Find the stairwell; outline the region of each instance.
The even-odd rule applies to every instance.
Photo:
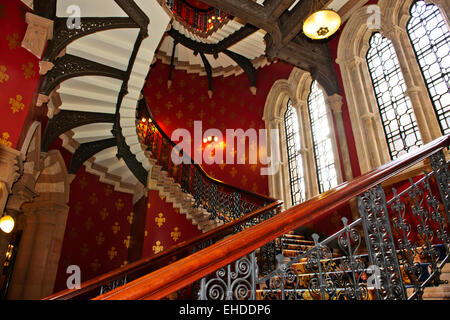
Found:
[[[152,165],[152,170],[149,176],[148,187],[151,190],[157,190],[160,196],[165,197],[165,201],[173,204],[173,207],[179,209],[181,214],[185,214],[187,219],[194,225],[197,225],[202,232],[206,232],[224,224],[218,218],[212,219],[210,213],[202,207],[197,207],[194,205],[195,201],[193,196],[189,193],[183,192],[180,184],[175,182],[174,178],[169,176],[167,171],[162,170],[162,166],[156,164],[157,160],[150,158]]]

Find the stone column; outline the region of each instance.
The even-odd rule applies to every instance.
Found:
[[[16,224],[15,226],[15,230],[20,230],[23,226],[20,225],[21,212],[21,208],[24,203],[32,201],[37,194],[26,185],[22,182],[26,176],[25,174],[19,181],[15,183],[13,187],[12,192],[8,199],[5,212],[9,215],[14,218]],[[4,233],[0,231],[0,252],[6,252],[11,236]],[[0,256],[0,265],[2,267],[5,257],[2,253]]]
[[[302,100],[295,103],[294,106],[297,110],[298,115],[299,119],[300,137],[302,146],[300,152],[304,165],[305,192],[306,201],[319,194],[319,187],[317,177],[316,168],[316,164],[314,156],[314,150],[312,134],[309,115],[308,106],[307,102]]]
[[[353,111],[357,116],[357,124],[353,125],[361,170],[365,173],[380,166],[385,163],[390,161],[390,156],[381,119],[378,110],[378,105],[374,93],[370,75],[364,58],[357,57],[349,62],[348,71],[348,78],[354,92],[352,96],[353,98],[352,105]]]
[[[433,105],[430,98],[426,84],[424,80],[407,32],[406,30],[397,26],[391,26],[391,28],[383,33],[392,41],[395,49],[407,88],[406,93],[410,99],[417,123],[422,139],[423,144],[429,143],[442,135]]]
[[[350,156],[348,148],[347,138],[346,136],[344,122],[342,114],[343,98],[341,95],[336,94],[332,96],[326,98],[326,102],[328,106],[333,113],[335,120],[337,136],[339,142],[342,158],[342,163],[341,165],[344,170],[345,176],[345,180],[348,181],[352,180],[354,178],[351,166]]]
[[[279,140],[280,142],[279,147],[279,169],[276,174],[272,176],[273,186],[273,190],[275,198],[283,200],[285,208],[289,207],[291,202],[289,197],[286,199],[286,192],[284,184],[285,179],[284,174],[284,170],[283,170],[285,163],[285,152],[283,152],[283,142],[285,139],[283,134],[280,128],[282,120],[281,118],[274,118],[270,123],[269,140],[270,142],[271,132],[273,130],[278,130]],[[271,148],[273,147],[269,141],[271,153],[272,152]]]
[[[11,283],[8,292],[8,299],[12,300],[21,299],[23,295],[23,291],[27,280],[27,271],[29,266],[30,258],[32,254],[35,237],[37,226],[37,217],[32,213],[26,211],[21,217],[24,226],[23,228],[23,232],[19,248],[17,255],[13,273]]]
[[[12,192],[13,186],[20,174],[22,163],[21,155],[20,152],[4,145],[0,144],[0,217],[5,212],[5,208],[10,194]],[[10,234],[7,234],[0,230],[0,272],[3,268],[3,263],[5,259],[6,251],[11,238]]]
[[[58,265],[69,207],[64,205],[49,201],[36,201],[32,203],[24,204],[22,208],[25,216],[25,225],[13,275],[13,279],[8,296],[9,299],[39,299],[49,295],[52,293]]]

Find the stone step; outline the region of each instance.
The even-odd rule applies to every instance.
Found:
[[[283,237],[287,239],[305,240],[303,239],[305,239],[304,236],[300,235],[297,235],[289,233],[287,235],[286,233]]]
[[[288,296],[287,299],[294,300],[322,300],[322,297],[320,293],[315,293],[307,289],[297,289],[295,290],[285,290],[285,294]],[[276,290],[260,289],[256,291],[256,300],[281,300],[281,290]],[[339,300],[347,300],[345,296],[345,288],[336,288],[336,294]],[[366,300],[376,300],[376,294],[374,289],[368,289]],[[327,294],[325,294],[325,300],[327,300],[331,297]]]
[[[299,246],[295,249],[283,249],[282,252],[285,257],[296,257],[308,251],[313,248],[315,247],[311,246]]]
[[[313,241],[297,239],[287,238],[289,239],[283,239],[282,237],[281,242],[281,243],[286,244],[290,244],[307,245],[314,245],[314,243]]]

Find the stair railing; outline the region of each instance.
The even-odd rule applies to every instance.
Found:
[[[249,223],[253,225],[264,220],[278,212],[282,203],[281,201],[276,201],[265,207],[233,221],[227,224],[223,225],[189,240],[180,243],[156,255],[138,260],[118,269],[112,271],[105,274],[82,283],[80,289],[67,289],[45,298],[44,300],[84,300],[91,299],[128,282],[139,278],[172,262],[174,257],[182,258],[210,245],[232,234],[238,229]]]
[[[213,178],[187,154],[182,155],[185,159],[181,165],[174,165],[171,159],[172,152],[177,146],[166,134],[155,120],[144,98],[139,101],[137,120],[137,126],[141,143],[147,146],[147,152],[149,152],[149,157],[156,160],[156,164],[162,167],[162,170],[168,172],[168,176],[173,178],[175,182],[179,184],[184,192],[193,196],[194,200],[193,207],[200,207],[206,210],[211,214],[210,219],[213,220],[217,219],[223,223],[228,223],[245,215],[277,201],[276,199],[261,195],[241,188],[235,187]]]
[[[420,299],[427,286],[441,284],[440,275],[442,268],[448,260],[450,247],[448,212],[450,196],[450,170],[443,149],[450,145],[450,135],[440,138],[375,170],[277,215],[269,219],[143,277],[94,299],[111,300],[161,299],[200,280],[199,299]],[[314,245],[311,249],[290,261],[286,262],[286,257],[278,256],[278,262],[269,274],[260,275],[261,263],[260,248],[274,243],[277,238],[310,222],[324,216],[346,204],[356,196],[358,204],[359,219],[350,223],[344,217],[342,230],[320,243],[317,235],[313,235]],[[404,190],[398,193],[396,188],[386,192],[381,184],[423,161],[427,169],[421,177],[411,179],[406,187],[401,185]],[[331,241],[337,241],[341,253],[332,250]]]
[[[223,221],[223,225],[201,235],[172,247],[154,256],[141,259],[128,265],[82,283],[80,289],[67,289],[45,298],[44,300],[62,300],[91,299],[139,278],[172,262],[174,257],[181,258],[187,256],[228,236],[262,222],[272,217],[281,210],[282,201],[267,197],[236,187],[227,184],[209,176],[202,167],[190,160],[191,164],[173,165],[170,157],[172,150],[176,145],[170,139],[153,118],[144,98],[139,103],[137,115],[137,125],[140,138],[142,143],[148,146],[147,151],[150,155],[175,182],[180,184],[183,191],[192,195],[194,199],[193,206],[202,207],[211,213],[211,219],[217,219]],[[275,252],[267,252],[268,257]],[[143,117],[146,121],[144,127]]]

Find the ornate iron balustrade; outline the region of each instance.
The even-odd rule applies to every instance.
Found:
[[[167,0],[166,3],[167,6],[178,20],[185,26],[195,34],[199,35],[206,38],[207,37],[225,24],[229,19],[230,15],[222,10],[215,8],[203,9],[197,8],[182,0]]]
[[[421,299],[425,288],[441,284],[440,275],[449,258],[450,252],[448,229],[448,200],[450,176],[443,149],[450,145],[450,136],[444,136],[379,168],[288,210],[174,263],[169,267],[160,269],[120,288],[95,298],[99,300],[132,299],[161,299],[178,290],[191,285],[196,281],[200,282],[198,299],[357,299]],[[309,223],[313,219],[319,219],[344,206],[353,198],[357,199],[360,218],[350,223],[346,218],[342,219],[343,228],[333,235],[322,241],[315,234],[309,247],[295,256],[278,254],[278,238]],[[387,188],[386,184],[393,178],[416,165],[422,165],[427,169],[422,175]],[[261,249],[266,245],[272,248],[269,260]],[[263,271],[263,261],[269,262],[274,266],[269,270]]]
[[[187,155],[183,155],[186,159],[188,164],[183,163],[179,165],[175,165],[171,159],[171,154],[176,146],[162,130],[154,119],[144,99],[140,99],[136,123],[139,136],[142,144],[147,145],[147,151],[150,155],[162,169],[180,185],[183,192],[191,194],[194,199],[193,206],[198,208],[200,207],[208,211],[212,220],[219,219],[224,223],[228,223],[265,206],[276,201],[276,200],[228,185],[222,182],[209,177],[201,167],[195,164],[193,160]],[[242,230],[245,226],[240,226],[238,230]],[[252,226],[249,222],[245,227]]]
[[[448,262],[450,255],[450,245],[448,212],[447,208],[450,183],[450,176],[443,150],[431,157],[432,170],[428,173],[424,171],[423,176],[402,185],[403,191],[398,192],[396,187],[391,189],[392,193],[388,198],[385,190],[379,185],[358,196],[358,210],[361,217],[349,225],[347,217],[342,219],[343,228],[335,234],[320,243],[318,234],[313,235],[314,245],[311,249],[286,262],[286,256],[278,255],[278,266],[267,275],[261,276],[258,271],[261,262],[256,251],[202,279],[198,299],[205,300],[227,299],[232,300],[278,299],[283,300],[312,299],[317,300],[390,300],[421,299],[425,288],[442,284],[440,277],[443,266]],[[331,246],[332,242],[337,242],[340,252],[338,257]]]

